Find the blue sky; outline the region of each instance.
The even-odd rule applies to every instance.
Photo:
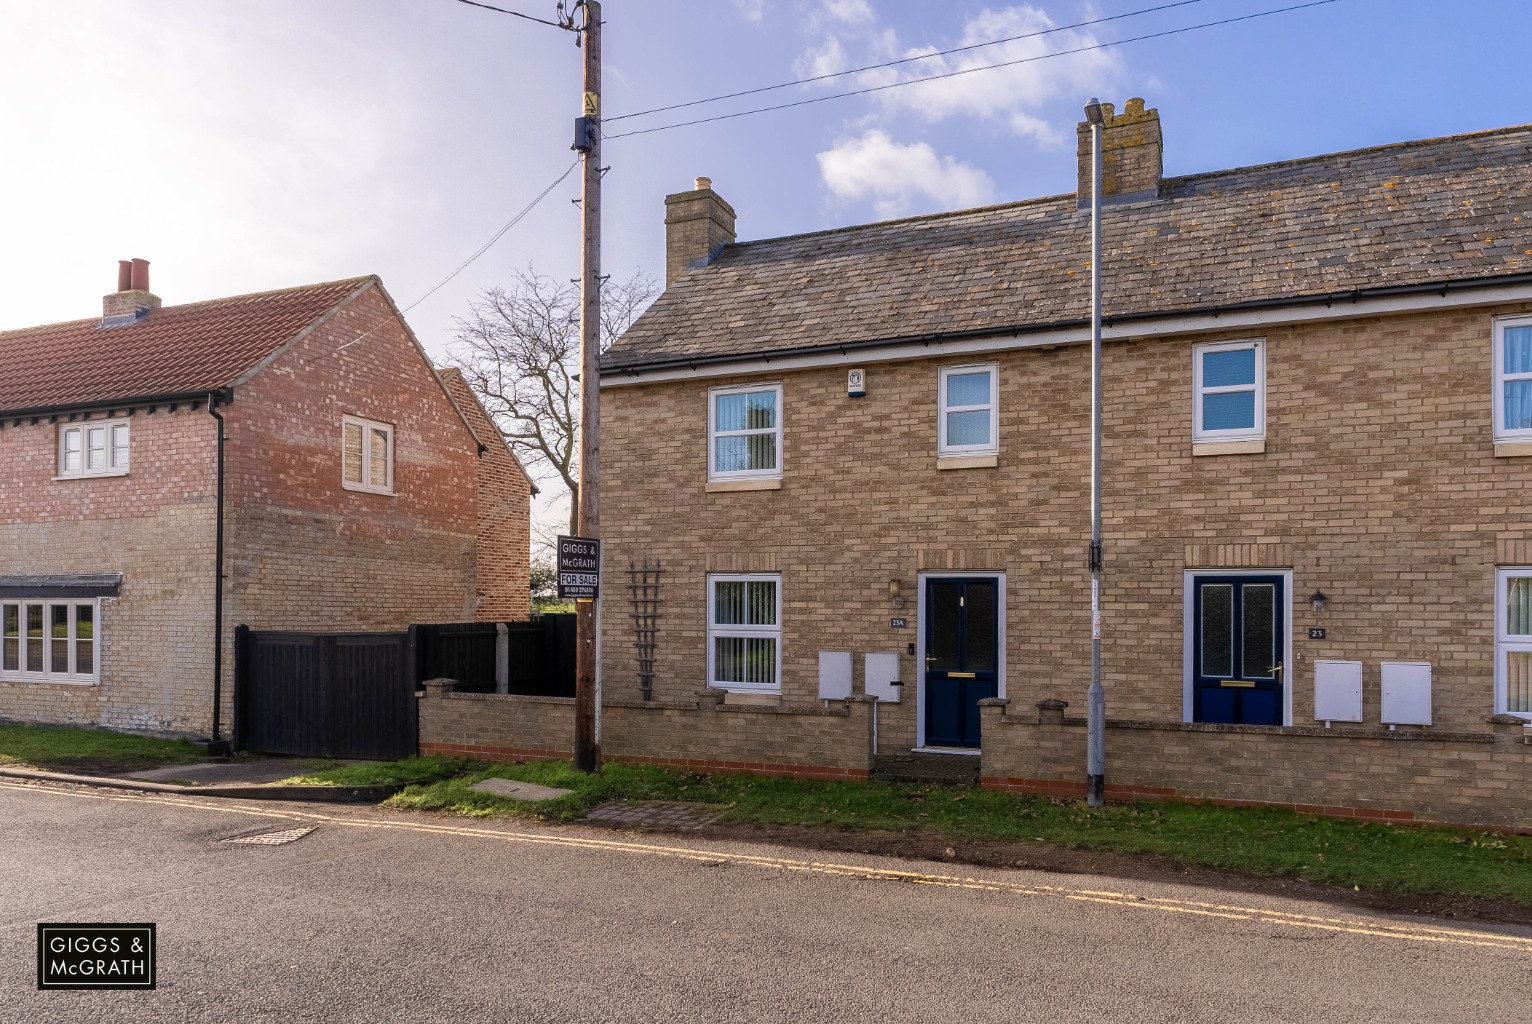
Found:
[[[8,7],[0,47],[0,130],[8,140],[0,253],[0,329],[96,315],[122,257],[151,259],[154,288],[169,304],[377,272],[401,304],[413,304],[567,167],[582,57],[567,33],[448,0],[55,0]],[[735,207],[746,240],[1073,190],[1073,127],[1089,95],[1117,102],[1139,95],[1162,112],[1166,174],[1178,175],[1529,121],[1521,66],[1489,42],[1527,38],[1532,6],[1515,0],[1339,0],[1325,6],[860,97],[607,142],[605,269],[663,274],[663,197],[705,174]],[[1027,4],[918,0],[607,0],[607,116],[1155,6],[1169,0],[1040,0]],[[472,266],[409,313],[409,320],[435,358],[447,359],[454,321],[475,294],[528,264],[557,277],[577,273],[577,175]],[[1047,52],[1285,7],[1301,0],[1202,0],[1193,4],[947,58],[947,67]],[[678,119],[834,92],[820,84],[680,113]],[[499,5],[551,17],[552,1],[500,0]],[[669,122],[664,116],[611,123],[608,133]],[[858,84],[911,74],[910,66],[854,81]]]

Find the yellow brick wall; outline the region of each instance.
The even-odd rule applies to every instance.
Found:
[[[1523,500],[1532,460],[1495,458],[1491,422],[1491,314],[1524,310],[1481,308],[1112,343],[1105,350],[1105,682],[1113,716],[1179,722],[1183,712],[1183,572],[1189,568],[1248,565],[1293,570],[1294,723],[1312,723],[1312,660],[1346,658],[1365,662],[1365,726],[1378,729],[1380,660],[1427,660],[1434,664],[1437,728],[1479,730],[1493,710],[1493,586],[1497,560],[1532,540]],[[774,371],[768,366],[734,377],[609,387],[603,391],[603,521],[607,574],[603,677],[612,696],[638,696],[632,622],[624,575],[630,560],[661,559],[664,565],[657,640],[655,697],[664,700],[695,693],[705,679],[705,578],[709,570],[781,571],[783,580],[783,704],[814,703],[819,649],[852,650],[861,686],[861,652],[899,650],[916,640],[916,572],[941,567],[1004,571],[1007,582],[1006,668],[1009,698],[1020,704],[1057,696],[1081,709],[1089,677],[1088,348],[1068,347],[888,363],[866,357],[867,398],[846,398],[844,368]],[[1264,454],[1192,456],[1192,344],[1252,336],[1267,341],[1267,442]],[[783,383],[783,474],[781,490],[707,493],[707,388],[749,382]],[[988,469],[936,470],[937,369],[979,359],[1000,363],[999,465]],[[882,708],[881,750],[906,748],[915,740],[913,684],[903,705]],[[1316,587],[1330,595],[1329,610],[1316,616],[1305,599]],[[893,610],[887,584],[901,579],[909,608]],[[901,675],[912,685],[916,666],[905,656]],[[1328,629],[1326,641],[1306,639],[1313,625]],[[890,629],[893,615],[908,617],[909,629]]]

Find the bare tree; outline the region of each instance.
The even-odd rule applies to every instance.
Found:
[[[460,363],[466,380],[482,400],[509,443],[534,476],[540,468],[556,474],[570,493],[570,535],[577,533],[579,473],[577,450],[580,394],[579,367],[579,290],[576,284],[547,277],[529,266],[526,271],[516,271],[509,286],[489,289],[471,304],[469,316],[457,318],[455,357]],[[602,289],[601,345],[603,352],[622,334],[656,295],[657,283],[638,271],[625,281],[607,280]]]

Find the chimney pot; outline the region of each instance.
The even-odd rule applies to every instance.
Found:
[[[149,262],[143,259],[119,260],[117,292],[104,295],[102,327],[120,327],[136,323],[161,307],[161,299],[149,292]]]
[[[666,285],[674,284],[690,267],[704,266],[719,254],[724,246],[736,241],[735,210],[713,190],[710,177],[696,177],[694,190],[666,196]]]
[[[1143,98],[1132,98],[1127,101],[1122,112],[1117,114],[1112,103],[1100,103],[1102,159],[1102,193],[1104,202],[1152,199],[1158,197],[1162,173],[1163,143],[1158,109],[1146,108]],[[1092,190],[1091,130],[1090,121],[1081,121],[1077,127],[1077,164],[1078,174],[1077,207],[1090,206]]]

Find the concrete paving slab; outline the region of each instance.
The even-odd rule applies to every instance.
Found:
[[[500,778],[489,778],[474,784],[469,788],[475,791],[489,793],[493,795],[524,801],[540,801],[553,799],[572,794],[572,790],[544,786],[536,784]]]

